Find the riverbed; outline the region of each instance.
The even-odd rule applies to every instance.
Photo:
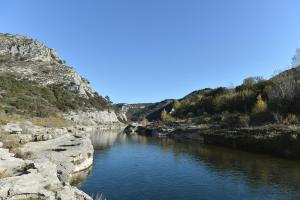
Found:
[[[129,136],[116,132],[99,132],[91,135],[92,142],[94,146],[95,150],[93,166],[89,173],[79,185],[80,189],[92,196],[102,193],[108,200],[166,200],[170,199],[175,200],[238,200],[242,199],[253,200],[257,199],[262,200],[300,199],[300,162],[282,159],[266,155],[262,155],[219,147],[200,144],[199,142],[187,141],[177,141],[166,138],[155,138],[140,136]]]

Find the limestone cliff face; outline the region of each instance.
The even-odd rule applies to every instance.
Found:
[[[63,62],[54,49],[49,48],[40,42],[24,36],[19,36],[7,34],[0,34],[0,73],[12,73],[19,77],[35,81],[44,86],[52,84],[61,84],[65,87],[85,97],[94,96],[94,92],[87,80],[83,78],[73,69],[63,64]]]
[[[65,119],[66,118],[69,120],[79,123],[83,125],[92,126],[102,124],[118,123],[119,121],[115,112],[106,110],[104,111],[85,112],[72,112],[65,115]]]
[[[37,41],[25,36],[6,34],[0,34],[0,77],[13,77],[17,80],[28,80],[42,87],[50,88],[54,86],[64,91],[71,92],[77,99],[76,103],[85,102],[80,104],[80,110],[76,108],[72,110],[72,117],[77,112],[81,114],[75,116],[84,116],[85,119],[94,120],[97,124],[101,123],[118,122],[114,113],[104,111],[110,108],[110,103],[107,101],[93,90],[88,80],[82,77],[71,67],[67,66],[63,60],[58,55],[54,49],[49,48],[41,42]],[[49,103],[49,99],[41,99],[42,101]],[[6,92],[0,87],[0,94]],[[57,108],[56,103],[53,108]],[[45,95],[39,95],[44,98]],[[100,110],[102,114],[98,114]],[[82,113],[86,111],[86,115]],[[64,109],[63,112],[67,112]]]

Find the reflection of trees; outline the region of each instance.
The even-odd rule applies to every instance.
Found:
[[[138,136],[126,136],[126,134],[121,134],[117,132],[108,131],[91,134],[92,143],[96,149],[109,149],[114,144],[124,144],[131,145],[129,144],[154,145],[159,145],[161,149],[162,153],[173,151],[176,159],[179,159],[183,156],[189,156],[194,161],[206,167],[207,170],[225,176],[227,175],[245,178],[252,187],[259,187],[263,185],[268,185],[272,186],[277,185],[289,189],[294,189],[298,190],[300,187],[300,162],[281,159],[265,155],[262,155],[213,146],[199,144],[199,142],[191,141],[176,141],[166,138],[157,138]]]
[[[121,134],[119,132],[113,131],[99,131],[97,132],[91,133],[90,136],[91,140],[95,150],[102,149],[112,146],[116,141]]]
[[[300,162],[296,161],[286,160],[265,155],[261,155],[214,146],[203,145],[196,142],[186,141],[174,141],[169,139],[167,140],[159,140],[162,150],[164,151],[168,148],[173,150],[176,157],[178,157],[183,154],[187,154],[193,158],[193,159],[206,165],[209,170],[213,170],[223,175],[229,174],[239,176],[245,176],[249,183],[255,187],[258,187],[262,184],[288,186],[292,186],[298,189],[300,186]]]
[[[70,182],[72,183],[70,184],[79,188],[81,185],[86,179],[90,174],[92,170],[92,167],[91,167],[87,169],[76,173],[72,175]]]

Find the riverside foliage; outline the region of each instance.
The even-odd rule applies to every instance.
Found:
[[[214,89],[205,89],[193,92],[175,103],[173,107],[177,111],[172,115],[177,118],[195,117],[209,115],[229,113],[238,114],[241,116],[245,116],[253,121],[274,122],[279,122],[288,121],[292,123],[297,123],[300,113],[300,66],[288,70],[281,73],[268,80],[265,80],[260,77],[253,77],[245,79],[242,84],[234,88],[229,88],[221,87]]]

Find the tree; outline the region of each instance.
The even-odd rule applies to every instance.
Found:
[[[259,95],[258,94],[256,103],[253,109],[253,113],[260,113],[266,111],[267,107],[267,103],[262,99],[261,95]]]
[[[169,123],[175,120],[173,118],[170,114],[167,113],[165,109],[161,112],[161,120],[164,122]]]
[[[174,103],[174,109],[176,110],[180,109],[181,105],[181,103],[177,100],[175,100]]]
[[[144,116],[141,121],[141,123],[144,127],[145,126],[148,124],[148,119]]]
[[[113,102],[111,101],[109,96],[105,96],[106,101],[110,104]]]
[[[167,113],[165,109],[161,112],[161,120],[164,121],[166,119],[167,115]]]
[[[299,111],[299,105],[300,89],[299,85],[296,80],[295,74],[293,70],[288,71],[280,74],[270,79],[272,85],[266,87],[265,90],[266,93],[268,98],[268,102],[271,110],[274,111],[281,113],[295,112]]]
[[[271,79],[271,81],[273,85],[270,91],[268,91],[269,100],[278,99],[280,100],[285,98],[289,100],[293,99],[296,94],[297,94],[296,89],[297,91],[297,85],[294,73],[283,73],[276,76],[276,77]]]
[[[296,67],[300,66],[300,49],[299,47],[296,51],[295,55],[292,57],[292,67]]]
[[[258,83],[264,80],[262,77],[258,76],[256,77],[249,77],[243,80],[243,85],[247,87],[248,88],[249,88]]]

